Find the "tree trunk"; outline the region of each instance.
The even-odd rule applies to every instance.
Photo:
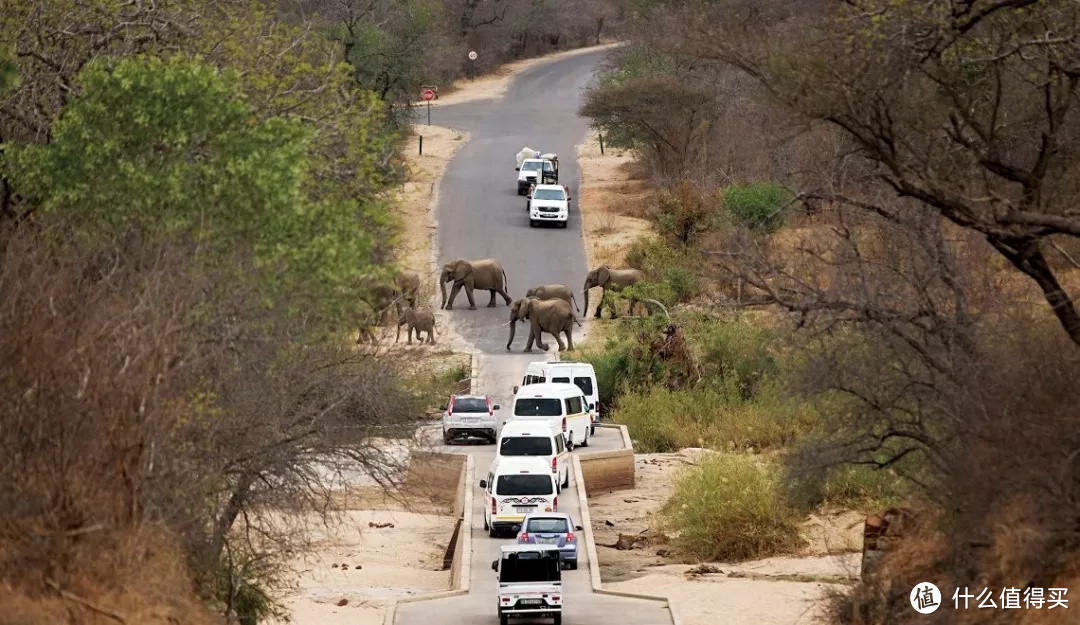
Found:
[[[244,474],[233,489],[228,502],[215,521],[211,545],[211,554],[219,559],[224,548],[226,538],[242,508],[247,498],[250,488],[254,481],[254,476]]]
[[[1042,291],[1045,299],[1050,305],[1059,322],[1074,343],[1080,346],[1080,317],[1072,300],[1061,286],[1041,250],[1041,240],[1031,237],[1022,237],[1008,238],[987,236],[989,243],[1019,270],[1033,279]]]

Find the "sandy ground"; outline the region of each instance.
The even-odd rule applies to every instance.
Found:
[[[849,512],[809,519],[802,528],[807,545],[796,555],[738,563],[687,563],[669,551],[657,513],[669,495],[673,481],[680,470],[695,463],[702,450],[686,450],[671,454],[637,454],[636,459],[637,488],[590,496],[590,507],[604,588],[666,596],[679,608],[685,625],[711,625],[720,621],[728,625],[791,625],[813,623],[818,619],[820,599],[856,580],[860,563],[862,516]],[[634,549],[622,550],[613,548],[620,534],[646,537]]]
[[[317,533],[310,538],[316,542],[316,549],[309,555],[297,559],[290,564],[299,574],[296,592],[285,602],[295,625],[381,625],[387,602],[394,598],[446,590],[450,583],[450,570],[442,570],[443,557],[454,527],[454,519],[449,516],[399,510],[347,510],[341,522],[328,527],[316,525]],[[379,524],[392,523],[392,527],[371,527],[371,523]]]
[[[581,176],[578,206],[582,212],[586,254],[590,268],[606,263],[613,268],[625,267],[625,254],[634,242],[652,231],[650,222],[643,218],[643,211],[651,192],[645,181],[632,177],[633,155],[628,152],[607,148],[601,156],[598,132],[592,130],[578,147]]]
[[[488,99],[496,99],[504,96],[513,77],[520,73],[537,65],[555,59],[569,57],[618,46],[620,43],[607,43],[601,45],[575,49],[517,61],[503,65],[492,72],[473,79],[462,79],[449,87],[441,89],[437,100],[432,101],[432,107]],[[418,101],[417,106],[424,104]]]

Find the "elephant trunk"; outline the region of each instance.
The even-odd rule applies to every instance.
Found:
[[[440,278],[440,290],[441,296],[440,303],[441,301],[440,308],[445,310],[446,304],[446,297],[447,297],[445,285],[446,283],[444,279]]]
[[[589,288],[587,284],[583,291],[584,303],[584,309],[588,314],[589,306]]]
[[[400,331],[402,323],[401,325],[400,321],[397,325],[395,341],[396,344],[399,341],[400,337]]]
[[[511,351],[511,345],[514,339],[516,330],[516,320],[512,319],[510,323],[510,332],[508,341],[506,347],[507,351]]]

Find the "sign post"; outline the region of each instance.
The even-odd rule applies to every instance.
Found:
[[[431,100],[433,100],[435,96],[434,90],[429,88],[422,90],[422,99],[426,102],[427,110],[427,125],[431,126],[430,125],[431,121]]]
[[[478,56],[476,51],[470,51],[467,56],[470,62],[469,67],[469,75],[470,79],[475,77],[475,67],[474,63]]]

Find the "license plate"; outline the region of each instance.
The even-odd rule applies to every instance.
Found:
[[[559,541],[558,540],[557,538],[539,538],[538,541],[539,544],[555,544]]]
[[[543,600],[539,599],[522,599],[518,602],[522,605],[541,605]]]
[[[514,508],[515,512],[522,513],[528,513],[533,512],[535,508],[531,506],[516,506]]]

